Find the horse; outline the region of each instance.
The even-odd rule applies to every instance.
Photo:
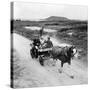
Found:
[[[69,46],[63,47],[62,47],[56,46],[58,47],[53,47],[51,52],[50,53],[53,59],[54,61],[54,59],[57,60],[57,59],[61,61],[61,66],[62,68],[64,63],[69,63],[67,64],[71,65],[71,59],[73,58],[77,51],[75,53],[74,51],[75,47],[71,46],[67,47]]]

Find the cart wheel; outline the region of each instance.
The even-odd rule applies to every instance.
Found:
[[[34,58],[34,56],[31,48],[30,53],[31,57]]]

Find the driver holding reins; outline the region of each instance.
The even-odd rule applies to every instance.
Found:
[[[53,47],[53,44],[51,40],[50,41],[50,37],[47,37],[47,41],[46,39],[43,44],[44,46],[44,48],[49,48]]]

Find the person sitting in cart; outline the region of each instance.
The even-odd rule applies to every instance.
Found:
[[[51,40],[50,41],[50,37],[48,37],[47,40],[45,40],[43,44],[46,46],[43,48],[52,48],[53,46],[53,44]]]

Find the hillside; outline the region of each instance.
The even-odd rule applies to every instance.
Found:
[[[65,21],[70,20],[68,18],[64,17],[55,16],[51,16],[49,17],[44,19],[43,22],[44,20],[47,21]]]

